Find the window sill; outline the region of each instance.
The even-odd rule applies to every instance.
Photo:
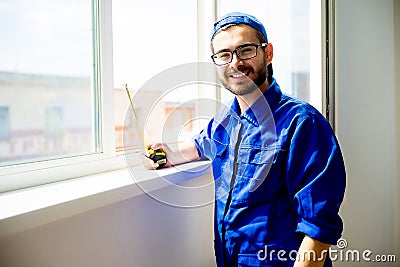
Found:
[[[41,225],[72,216],[130,198],[140,195],[200,176],[205,175],[210,173],[210,162],[206,161],[197,161],[170,168],[153,171],[147,170],[141,166],[134,167],[131,171],[126,168],[121,170],[106,172],[102,173],[26,189],[7,193],[0,195],[0,236],[8,235],[30,229]],[[146,193],[141,189],[146,187]],[[131,174],[132,170],[134,173],[133,177]]]

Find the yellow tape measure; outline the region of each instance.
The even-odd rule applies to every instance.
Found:
[[[154,150],[150,148],[148,148],[141,125],[138,119],[138,117],[134,108],[133,104],[128,88],[127,84],[125,84],[125,87],[127,95],[129,99],[130,105],[132,109],[141,137],[143,141],[146,153],[146,156],[155,162],[159,164],[158,168],[162,168],[167,162],[167,157],[165,152],[161,149]]]

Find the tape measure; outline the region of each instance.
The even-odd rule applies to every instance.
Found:
[[[143,132],[135,110],[133,104],[128,88],[127,84],[125,84],[125,86],[126,92],[130,102],[130,105],[132,109],[139,131],[143,141],[146,153],[146,156],[152,160],[159,165],[157,169],[164,167],[164,166],[167,162],[167,158],[166,154],[161,148],[159,149],[154,150],[148,147],[144,137],[144,133]]]
[[[152,149],[148,149],[149,155],[148,157],[154,161],[154,162],[159,164],[159,167],[157,168],[162,168],[167,162],[166,153],[161,149],[154,150]]]

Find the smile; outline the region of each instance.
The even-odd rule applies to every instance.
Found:
[[[235,73],[230,75],[231,78],[238,79],[242,79],[247,77],[248,73],[237,72]]]

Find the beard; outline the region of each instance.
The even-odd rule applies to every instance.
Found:
[[[257,89],[266,81],[268,73],[265,59],[261,62],[254,68],[250,66],[245,67],[241,64],[237,70],[233,69],[227,69],[223,74],[219,74],[221,83],[223,84],[225,88],[235,95],[240,96],[246,95],[252,93]],[[246,74],[246,78],[242,81],[238,82],[232,81],[231,75],[236,74],[240,74],[242,73]],[[251,79],[250,76],[254,76]]]

